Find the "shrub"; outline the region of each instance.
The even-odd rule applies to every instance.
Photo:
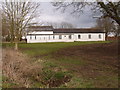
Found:
[[[47,65],[47,62],[45,65],[47,66],[43,66],[45,67],[43,68],[41,73],[40,76],[42,77],[41,82],[45,85],[49,87],[57,87],[61,85],[62,84],[66,84],[64,83],[69,82],[72,76],[71,73],[70,74],[67,70],[65,71],[62,67],[54,65],[53,63],[49,63],[49,61]]]

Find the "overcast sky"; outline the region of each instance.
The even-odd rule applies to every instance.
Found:
[[[96,23],[96,18],[93,18],[94,14],[93,16],[93,13],[89,7],[89,6],[85,8],[83,13],[80,13],[80,16],[75,15],[71,15],[70,13],[71,9],[70,7],[68,10],[67,9],[65,13],[62,13],[61,10],[55,10],[57,9],[53,6],[52,5],[50,2],[39,2],[40,4],[40,8],[39,6],[38,12],[41,12],[37,15],[40,16],[36,19],[35,20],[35,21],[41,23],[39,22],[43,22],[46,24],[44,25],[48,25],[45,23],[56,23],[67,22],[73,25],[74,27],[79,28],[87,28],[94,27]]]
[[[93,13],[89,7],[87,7],[85,8],[83,13],[80,14],[80,16],[75,15],[71,15],[69,11],[70,10],[72,9],[67,10],[65,13],[60,12],[62,11],[60,10],[56,10],[54,6],[52,6],[52,4],[48,2],[41,2],[40,11],[41,11],[40,16],[37,20],[39,22],[45,22],[46,25],[47,21],[49,23],[56,23],[67,22],[73,24],[74,27],[81,28],[85,28],[94,27],[96,23],[96,19],[94,18],[93,17]]]

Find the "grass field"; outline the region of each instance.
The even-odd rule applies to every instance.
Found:
[[[30,44],[20,43],[19,46],[19,50],[24,53],[28,55],[32,60],[34,62],[38,61],[37,62],[43,65],[45,71],[42,73],[44,73],[48,76],[46,77],[51,77],[52,75],[52,73],[56,73],[54,76],[55,80],[57,78],[56,82],[51,85],[53,87],[57,85],[58,87],[75,88],[81,88],[106,87],[117,87],[118,83],[117,70],[117,54],[116,52],[117,50],[115,46],[117,45],[115,44],[110,42],[104,41],[100,41],[98,42],[79,42],[59,43],[34,43]],[[66,74],[70,74],[70,77],[64,78],[66,83],[64,83],[57,79],[62,79]],[[7,44],[3,43],[3,48],[8,47],[13,47],[13,44]],[[52,69],[56,69],[56,68],[61,70],[57,70],[59,72],[53,72]],[[39,86],[38,82],[37,85],[33,86],[39,87]],[[60,83],[62,84],[57,84]]]
[[[24,50],[24,52],[30,55],[34,56],[38,55],[49,54],[62,48],[73,46],[83,45],[87,44],[102,43],[109,43],[109,41],[100,41],[96,42],[92,41],[94,42],[66,42],[68,43],[64,42],[52,43],[27,43],[29,44],[24,43],[20,43],[19,46],[20,50]],[[3,43],[3,45],[1,46],[6,47],[12,47],[15,45],[13,44],[7,43]]]

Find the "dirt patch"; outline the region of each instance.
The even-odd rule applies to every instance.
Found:
[[[86,63],[84,64],[86,65],[79,65],[69,64],[70,67],[67,68],[72,71],[73,71],[79,76],[86,79],[87,80],[93,80],[95,85],[95,87],[118,87],[118,80],[117,82],[118,74],[118,47],[117,43],[106,43],[102,44],[96,44],[86,45],[74,46],[59,50],[54,53],[53,54],[53,58],[57,60],[62,57],[68,57],[75,58],[74,62],[76,62],[78,60]],[[64,66],[68,64],[66,64],[62,63],[63,64],[60,64]],[[110,83],[111,82],[113,83]]]
[[[108,65],[115,67],[119,66],[118,65],[118,48],[117,43],[106,43],[104,44],[95,44],[87,45],[73,46],[68,48],[62,49],[54,53],[53,52],[53,57],[55,58],[64,56],[68,57],[72,57],[77,56],[75,57],[86,59],[87,61],[96,62],[102,63]]]
[[[63,78],[59,79],[53,78],[50,80],[46,82],[42,82],[44,83],[42,84],[49,85],[50,89],[52,87],[59,87],[59,86],[64,84],[70,81],[71,80],[71,76],[64,76]]]

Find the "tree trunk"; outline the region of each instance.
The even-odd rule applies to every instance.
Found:
[[[18,50],[18,42],[19,42],[18,38],[15,38],[15,50]]]
[[[117,38],[118,36],[118,42],[120,45],[120,35],[119,37],[120,33],[120,24],[118,27]]]
[[[105,36],[105,41],[108,41],[108,36],[106,31]]]
[[[18,50],[18,42],[15,42],[15,50]]]

